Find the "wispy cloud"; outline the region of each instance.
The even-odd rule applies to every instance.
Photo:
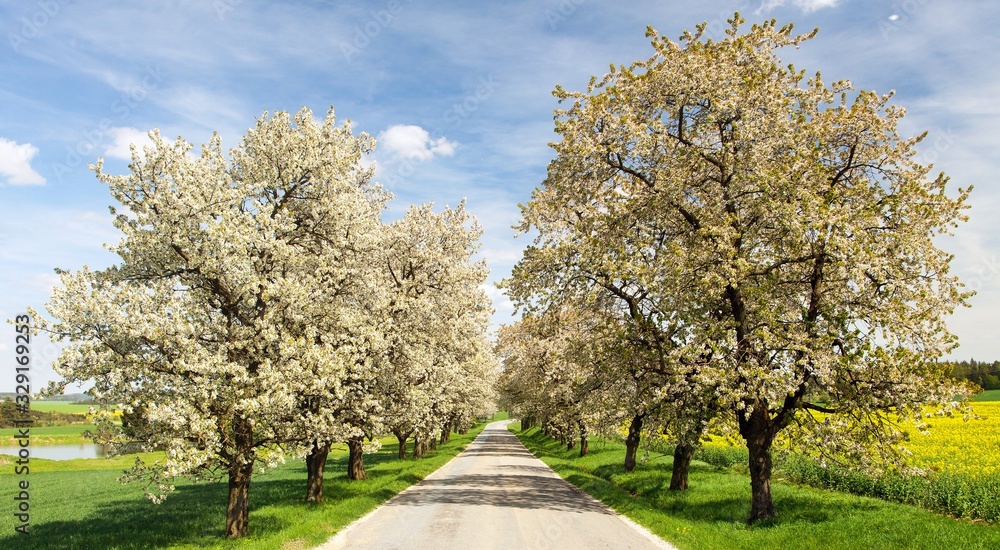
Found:
[[[790,3],[801,10],[805,13],[810,13],[825,8],[833,8],[840,4],[840,0],[790,0],[765,0],[755,12],[759,15]]]
[[[14,141],[4,138],[0,138],[0,176],[5,177],[8,184],[15,185],[42,185],[47,181],[31,167],[30,160],[38,154],[38,148],[29,143],[19,144]]]

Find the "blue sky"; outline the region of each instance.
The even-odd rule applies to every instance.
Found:
[[[858,89],[896,90],[895,102],[908,108],[904,133],[931,132],[920,153],[961,186],[975,185],[970,221],[940,245],[955,254],[954,269],[979,294],[950,321],[962,344],[956,356],[1000,360],[993,324],[1000,311],[1000,221],[995,174],[999,174],[1000,4],[985,1],[753,0],[695,2],[566,0],[483,2],[413,0],[264,2],[227,0],[140,2],[25,1],[0,5],[0,318],[11,318],[28,306],[41,310],[56,279],[53,268],[105,267],[115,260],[101,245],[119,240],[108,216],[109,194],[86,166],[103,155],[108,171],[124,173],[129,142],[141,142],[151,127],[201,145],[215,129],[231,147],[263,111],[310,109],[320,116],[333,104],[339,120],[351,120],[355,129],[377,136],[378,180],[397,195],[393,212],[419,202],[454,205],[464,198],[485,229],[482,253],[491,268],[491,282],[507,276],[528,241],[509,228],[519,220],[518,206],[543,179],[551,154],[553,88],[583,89],[591,75],[603,75],[611,64],[629,64],[653,53],[644,32],[648,24],[671,38],[705,20],[716,36],[737,9],[751,22],[773,17],[804,32],[819,26],[819,36],[781,57],[810,72],[821,71],[827,81],[850,78]],[[7,325],[0,338],[0,392],[13,390],[13,330]],[[35,387],[55,376],[41,364],[52,362],[58,350],[40,341],[35,350]],[[511,304],[491,286],[499,323],[511,320]]]

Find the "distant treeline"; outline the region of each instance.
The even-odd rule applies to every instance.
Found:
[[[986,390],[1000,389],[1000,361],[986,362],[973,360],[953,361],[943,362],[952,368],[952,377],[971,381]]]

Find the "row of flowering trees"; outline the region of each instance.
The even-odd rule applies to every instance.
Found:
[[[374,169],[361,163],[375,141],[366,135],[353,135],[349,124],[336,125],[332,109],[322,122],[305,109],[296,114],[266,112],[227,156],[216,134],[197,154],[182,138],[170,143],[151,131],[153,146],[134,151],[128,175],[109,175],[99,160],[94,169],[117,203],[111,210],[123,239],[109,248],[120,258],[110,269],[60,272],[62,283],[47,306],[53,320],[40,323],[58,339],[68,341],[56,368],[67,384],[92,381],[95,399],[121,405],[128,420],[122,427],[107,421],[101,433],[106,441],[119,446],[138,439],[146,449],[165,449],[163,463],[138,465],[130,476],[145,479],[152,498],[163,498],[177,476],[229,479],[226,534],[237,538],[247,533],[249,487],[253,472],[293,454],[307,457],[307,500],[322,499],[323,470],[331,444],[345,441],[350,449],[349,478],[365,478],[362,454],[368,442],[391,431],[399,436],[401,455],[411,438],[418,454],[434,438],[468,426],[491,399],[494,359],[485,335],[492,306],[481,287],[488,273],[484,263],[472,259],[482,232],[463,205],[436,213],[427,205],[410,207],[401,219],[385,223],[381,216],[392,196],[372,181]]]
[[[929,405],[950,413],[965,393],[936,360],[958,345],[944,319],[970,295],[949,271],[950,255],[937,247],[964,216],[969,189],[953,189],[915,156],[923,135],[904,139],[896,130],[905,110],[890,103],[891,96],[853,90],[848,81],[829,83],[780,62],[776,50],[800,45],[816,33],[797,35],[770,20],[742,34],[738,13],[720,41],[703,37],[704,24],[675,42],[649,31],[655,52],[649,59],[613,69],[602,79],[593,79],[585,92],[555,91],[565,108],[556,112],[557,151],[544,182],[522,209],[521,231],[538,233],[504,286],[524,317],[502,331],[498,346],[505,365],[500,391],[514,412],[562,437],[628,428],[626,469],[634,468],[635,448],[644,425],[676,438],[673,489],[686,487],[686,468],[706,426],[713,422],[744,442],[749,451],[752,522],[775,516],[770,487],[772,450],[779,446],[866,468],[897,464],[896,444],[906,435],[902,421],[921,418]]]

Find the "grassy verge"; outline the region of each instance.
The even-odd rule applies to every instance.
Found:
[[[580,458],[534,428],[523,432],[514,423],[510,428],[532,452],[567,480],[681,549],[784,548],[1000,548],[1000,527],[957,520],[910,506],[864,497],[806,487],[776,480],[771,485],[780,518],[764,525],[749,526],[745,520],[749,513],[750,492],[748,477],[728,469],[697,461],[692,464],[689,490],[682,492],[668,491],[673,457],[654,454],[633,473],[623,474],[624,445],[616,442],[594,441],[589,456]]]
[[[31,460],[31,474],[15,477],[12,465],[0,466],[0,502],[8,503],[8,510],[0,514],[0,548],[76,549],[81,548],[123,549],[140,548],[220,548],[289,549],[308,548],[323,543],[334,533],[412,484],[430,474],[464,449],[484,427],[484,423],[464,435],[453,434],[451,441],[419,460],[398,460],[395,438],[387,438],[379,452],[364,457],[369,480],[354,483],[346,478],[347,448],[342,446],[332,449],[326,469],[323,504],[313,505],[304,504],[306,472],[303,461],[295,459],[262,475],[256,473],[250,492],[250,535],[236,542],[223,538],[227,489],[226,482],[199,484],[177,482],[177,489],[159,506],[144,498],[140,485],[121,485],[115,480],[135,459],[131,457],[66,461]],[[16,535],[11,505],[17,483],[24,478],[30,482],[31,536]]]

